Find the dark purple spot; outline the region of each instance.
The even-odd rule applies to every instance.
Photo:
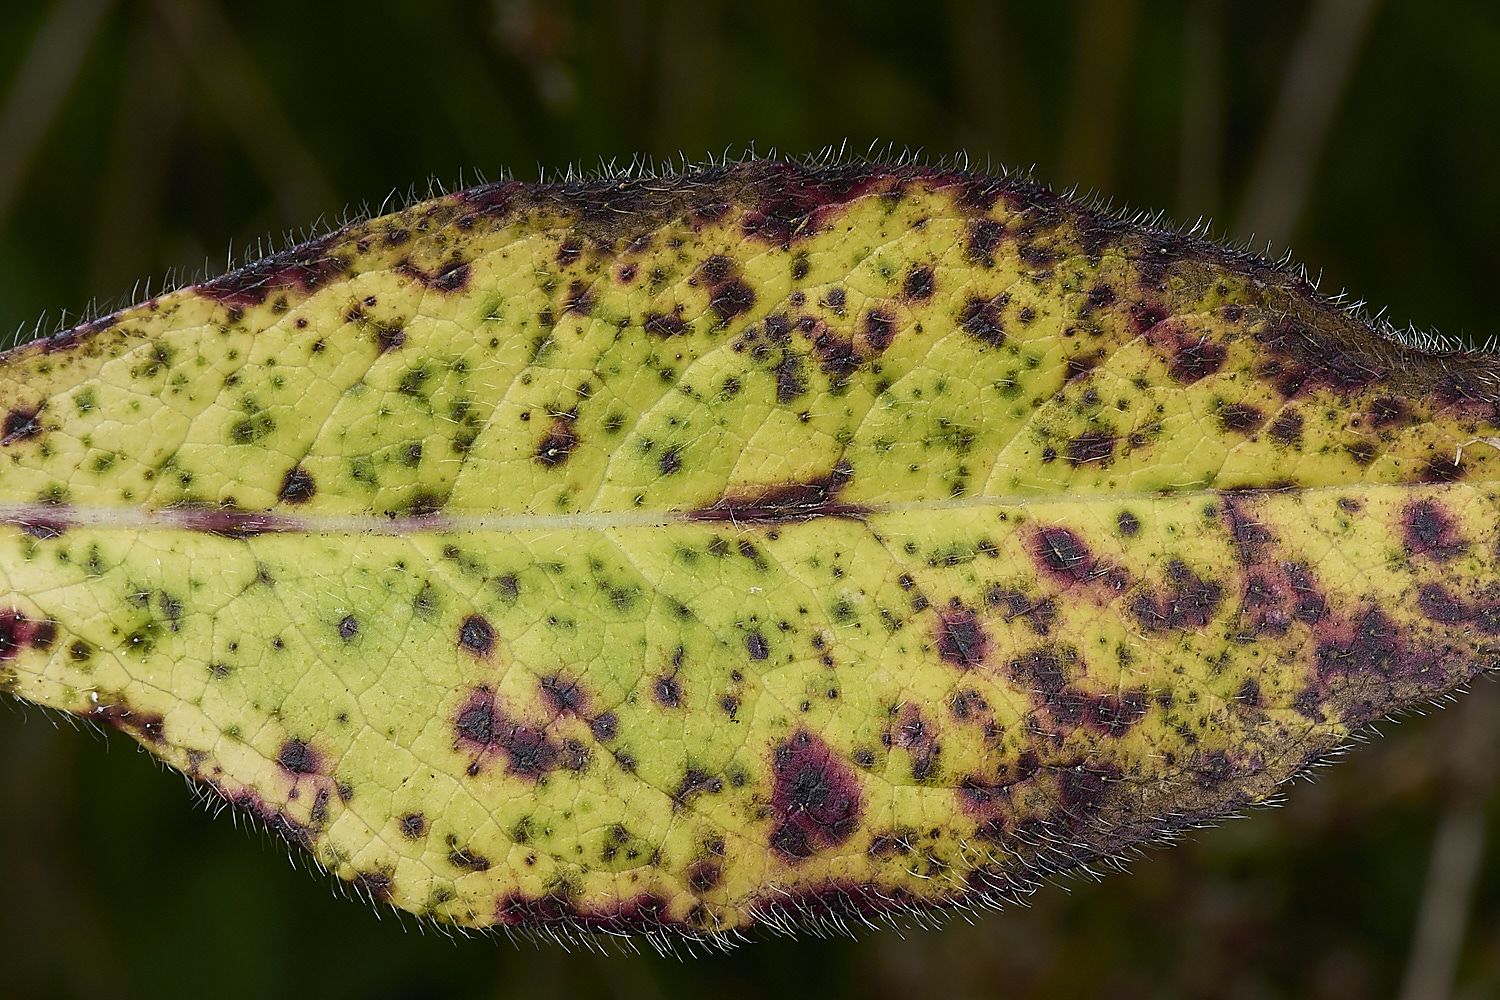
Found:
[[[580,440],[570,419],[561,417],[554,420],[549,430],[538,444],[533,458],[547,468],[554,468],[566,462],[573,449],[579,444]]]
[[[461,850],[455,849],[448,854],[448,861],[456,868],[473,872],[481,872],[489,870],[491,863],[488,858],[466,849]]]
[[[471,268],[469,263],[464,261],[453,261],[434,271],[428,271],[414,264],[409,258],[397,264],[396,270],[435,291],[451,294],[465,289],[469,282]]]
[[[654,699],[665,708],[673,709],[680,706],[682,699],[682,685],[673,675],[663,675],[656,678],[653,684],[652,691]]]
[[[702,894],[710,891],[718,885],[722,878],[722,868],[720,864],[707,860],[700,860],[689,866],[686,873],[689,887],[694,893]]]
[[[1075,468],[1084,464],[1096,462],[1107,465],[1112,458],[1118,437],[1114,435],[1100,432],[1088,432],[1068,441],[1066,457]]]
[[[312,476],[298,465],[293,467],[285,474],[281,488],[278,495],[281,502],[292,504],[299,504],[304,503],[311,499],[316,493],[316,485]]]
[[[41,433],[42,427],[39,418],[39,410],[13,409],[7,413],[3,423],[3,437],[0,437],[0,445],[9,445],[16,442],[33,438]]]
[[[1117,518],[1117,525],[1121,534],[1129,539],[1138,535],[1141,527],[1139,519],[1131,512],[1127,510],[1120,512]]]
[[[1082,825],[1098,814],[1104,803],[1108,783],[1119,776],[1116,772],[1108,768],[1091,765],[1080,764],[1061,771],[1057,777],[1057,786],[1063,810],[1074,825]]]
[[[500,709],[493,695],[487,688],[476,689],[455,717],[454,728],[459,745],[481,755],[501,752],[507,757],[507,772],[514,776],[534,780],[558,766],[559,750],[540,729],[509,719]],[[478,774],[477,768],[470,768],[470,774]]]
[[[754,306],[755,298],[753,290],[743,281],[736,279],[724,283],[714,289],[709,305],[717,315],[722,325],[747,312]]]
[[[1203,336],[1180,343],[1176,350],[1169,367],[1170,374],[1181,383],[1190,384],[1219,371],[1223,364],[1227,353],[1223,346]]]
[[[348,270],[348,262],[330,252],[342,234],[331,233],[307,243],[270,256],[250,265],[198,286],[196,292],[233,310],[263,303],[275,292],[296,289],[308,294]]]
[[[1259,426],[1264,419],[1262,411],[1255,407],[1245,404],[1230,404],[1225,406],[1220,410],[1219,417],[1220,426],[1226,431],[1232,431],[1242,433],[1249,433]]]
[[[1179,559],[1172,559],[1167,568],[1171,585],[1167,593],[1153,596],[1145,592],[1144,585],[1129,607],[1143,628],[1150,632],[1181,631],[1206,628],[1218,610],[1222,599],[1222,588],[1217,583],[1200,577]]]
[[[278,754],[277,761],[280,767],[290,773],[300,775],[316,773],[320,770],[319,754],[308,744],[300,740],[288,739],[283,744]]]
[[[1058,612],[1056,599],[1049,597],[1034,602],[1021,591],[994,586],[985,594],[985,603],[991,607],[999,607],[1003,605],[1002,616],[1007,623],[1019,617],[1024,618],[1035,634],[1040,635],[1049,634]]]
[[[999,222],[990,218],[982,218],[971,223],[967,235],[966,252],[970,261],[987,268],[994,267],[995,252],[1005,235],[1005,227]]]
[[[392,882],[390,876],[380,872],[360,873],[353,881],[353,885],[357,890],[366,894],[373,900],[379,902],[387,902],[391,896]]]
[[[564,301],[564,315],[571,314],[586,316],[592,313],[594,306],[594,298],[588,285],[581,281],[576,280],[571,283],[566,297]]]
[[[717,794],[723,791],[724,784],[723,780],[699,768],[686,768],[684,775],[672,796],[675,809],[685,808],[697,797],[704,794]]]
[[[858,826],[861,813],[861,802],[858,782],[851,768],[834,754],[820,738],[807,730],[800,730],[774,747],[771,753],[774,782],[772,805],[777,824],[771,838],[771,847],[788,859],[806,858],[822,848],[837,846],[846,841]]]
[[[857,505],[841,503],[835,499],[837,493],[852,478],[852,468],[841,462],[829,475],[806,483],[777,484],[758,493],[725,496],[708,507],[688,511],[686,517],[696,521],[726,521],[736,524],[766,524],[793,523],[827,516],[849,518],[859,518],[870,512],[868,508]]]
[[[1475,612],[1467,603],[1440,585],[1434,584],[1426,584],[1419,591],[1418,606],[1422,613],[1430,620],[1446,624],[1455,624],[1473,620]]]
[[[395,327],[378,326],[376,333],[376,340],[379,353],[383,354],[400,348],[406,343],[406,334],[403,328]]]
[[[1247,510],[1248,502],[1239,496],[1225,494],[1221,504],[1221,513],[1235,548],[1237,559],[1246,564],[1257,562],[1261,557],[1264,546],[1273,541],[1273,534]]]
[[[885,310],[873,309],[866,312],[864,334],[866,343],[877,353],[885,351],[893,341],[895,330],[894,320]]]
[[[1258,373],[1261,377],[1272,382],[1283,396],[1292,397],[1311,387],[1321,385],[1343,395],[1362,389],[1386,375],[1384,367],[1370,359],[1361,358],[1343,348],[1327,333],[1315,330],[1296,319],[1291,318],[1257,332],[1256,337],[1267,352],[1274,356]]]
[[[1129,308],[1132,326],[1137,333],[1145,334],[1151,331],[1171,314],[1165,305],[1153,302],[1135,302]]]
[[[98,719],[122,731],[133,732],[142,740],[158,745],[165,744],[164,719],[160,713],[137,711],[122,703],[110,703],[100,705],[88,713],[90,717]]]
[[[1408,506],[1403,512],[1403,518],[1406,544],[1412,553],[1430,556],[1441,561],[1447,561],[1457,557],[1468,551],[1469,544],[1457,536],[1454,526],[1440,505],[1432,500],[1422,500]]]
[[[1431,460],[1419,471],[1419,480],[1424,483],[1449,483],[1461,479],[1465,473],[1465,467],[1460,459],[1452,459],[1445,457],[1439,457]]]
[[[540,688],[543,695],[557,712],[578,715],[586,714],[587,695],[577,683],[559,674],[554,674],[541,678]]]
[[[647,314],[644,323],[644,329],[647,333],[660,338],[667,338],[683,335],[687,330],[687,325],[676,313],[664,313],[654,312]]]
[[[1060,527],[1047,527],[1038,533],[1034,549],[1036,555],[1044,568],[1065,580],[1082,581],[1089,579],[1094,569],[1094,560],[1085,543],[1071,530]]]
[[[495,636],[493,628],[483,615],[473,614],[464,619],[460,627],[458,641],[463,648],[479,657],[487,657],[494,647]]]
[[[747,235],[771,244],[786,247],[798,240],[813,236],[821,230],[823,218],[834,209],[866,193],[883,178],[866,168],[851,164],[813,171],[787,164],[768,163],[756,167],[755,203],[753,209],[745,213],[741,226]]]
[[[1399,627],[1380,609],[1371,606],[1354,623],[1349,635],[1319,643],[1316,654],[1318,677],[1325,681],[1333,677],[1387,678],[1401,673],[1424,674],[1432,665],[1431,656],[1411,656],[1404,650]],[[1440,681],[1447,675],[1439,669],[1434,679]]]
[[[955,599],[949,608],[941,611],[937,639],[937,649],[942,660],[964,669],[970,669],[982,664],[988,650],[989,640],[974,611],[966,607]]]
[[[1049,702],[1057,698],[1064,690],[1067,680],[1057,656],[1048,649],[1036,649],[1024,656],[1011,661],[1007,666],[1007,671],[1017,684],[1033,693],[1040,700]]]
[[[1005,341],[1005,333],[1001,324],[1000,313],[1009,301],[1010,296],[1004,292],[991,298],[971,297],[960,311],[958,319],[965,332],[970,336],[991,347],[1002,347]]]
[[[1113,305],[1116,300],[1116,295],[1114,289],[1106,283],[1100,281],[1090,288],[1078,313],[1080,319],[1085,318],[1100,310],[1106,309]]]
[[[618,720],[613,712],[605,712],[590,721],[590,730],[595,739],[601,742],[609,742],[614,740],[618,733]]]
[[[1278,415],[1269,428],[1269,433],[1273,440],[1282,445],[1295,445],[1300,444],[1305,422],[1303,415],[1295,407],[1288,407]]]
[[[909,271],[903,283],[903,298],[914,301],[924,301],[933,295],[935,288],[935,275],[932,266],[913,266]]]
[[[1088,699],[1083,716],[1084,724],[1112,738],[1121,737],[1145,717],[1147,706],[1146,692],[1140,688],[1123,691],[1119,696],[1106,695]]]
[[[1375,429],[1382,429],[1400,423],[1405,420],[1409,413],[1409,405],[1403,400],[1387,397],[1375,399],[1370,414],[1370,419]]]
[[[1065,360],[1065,382],[1072,382],[1086,375],[1094,369],[1102,359],[1103,354],[1100,350],[1092,353],[1072,355]]]

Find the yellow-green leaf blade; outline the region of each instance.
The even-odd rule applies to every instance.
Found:
[[[1496,407],[1488,358],[1434,358],[1383,339],[1282,272],[1200,244],[1103,219],[1024,184],[926,170],[755,164],[678,178],[546,188],[507,184],[418,205],[6,356],[0,555],[10,602],[0,679],[22,698],[102,718],[268,822],[332,870],[401,907],[464,925],[518,924],[717,934],[793,916],[852,915],[979,901],[1259,799],[1366,720],[1452,689],[1494,656]]]

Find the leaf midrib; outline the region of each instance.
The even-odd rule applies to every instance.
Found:
[[[708,523],[690,518],[690,509],[674,510],[409,516],[353,515],[293,515],[265,512],[231,512],[245,523],[246,534],[368,535],[399,536],[420,534],[499,533],[576,530],[599,531]],[[984,496],[862,504],[862,514],[816,514],[773,521],[723,519],[711,523],[720,529],[785,527],[787,523],[802,523],[831,517],[840,520],[865,520],[882,516],[987,508],[1020,508],[1048,504],[1107,504],[1215,499],[1228,495],[1313,495],[1387,489],[1409,490],[1462,488],[1477,490],[1500,483],[1487,480],[1452,484],[1421,484],[1353,482],[1256,490],[1201,488],[1178,491],[1142,491],[1109,493]],[[196,523],[206,516],[230,512],[198,508],[150,508],[133,506],[63,505],[36,503],[0,503],[0,523],[112,530],[186,530],[208,534],[217,533]]]

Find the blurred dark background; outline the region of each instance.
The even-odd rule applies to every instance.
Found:
[[[1491,0],[945,0],[923,3],[888,0],[341,0],[231,4],[223,0],[0,1],[0,332],[32,331],[169,280],[186,280],[344,213],[509,171],[526,180],[648,156],[659,165],[745,151],[919,149],[930,159],[965,151],[974,165],[1033,166],[1038,179],[1187,223],[1211,216],[1217,233],[1294,250],[1326,288],[1369,300],[1392,320],[1481,342],[1493,335],[1500,205],[1500,7]],[[119,735],[82,732],[44,712],[0,702],[0,996],[645,997],[1309,997],[1491,997],[1500,987],[1500,834],[1492,796],[1496,690],[1447,711],[1408,720],[1288,793],[1287,805],[1199,833],[1098,882],[1078,878],[1038,893],[1030,907],[956,918],[944,930],[864,933],[856,940],[773,940],[704,959],[604,956],[484,937],[461,939],[351,903],[288,862],[282,845],[195,805],[192,794]]]

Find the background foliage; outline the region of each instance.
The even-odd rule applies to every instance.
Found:
[[[1121,206],[1161,208],[1183,223],[1212,215],[1218,232],[1291,246],[1323,283],[1389,307],[1388,317],[1481,342],[1493,335],[1500,138],[1500,8],[1488,0],[1073,0],[1069,2],[844,0],[339,0],[232,5],[224,0],[0,1],[0,331],[128,299],[137,279],[189,278],[299,226],[426,189],[429,175],[451,185],[508,168],[522,179],[646,155],[663,162],[755,147],[800,155],[826,146],[920,148],[931,158],[965,149],[975,164],[1031,165],[1044,183],[1099,191]],[[282,844],[215,819],[122,737],[83,732],[40,712],[0,703],[0,991],[19,996],[258,996],[274,992],[366,997],[827,996],[1381,997],[1398,995],[1425,897],[1428,959],[1460,995],[1491,995],[1500,985],[1500,836],[1493,835],[1493,692],[1455,710],[1405,723],[1289,795],[1287,806],[1195,835],[1186,845],[1133,862],[1130,874],[1048,888],[1029,907],[957,920],[941,931],[863,933],[858,940],[778,940],[695,961],[577,953],[483,938],[461,940],[351,904],[287,865]]]

